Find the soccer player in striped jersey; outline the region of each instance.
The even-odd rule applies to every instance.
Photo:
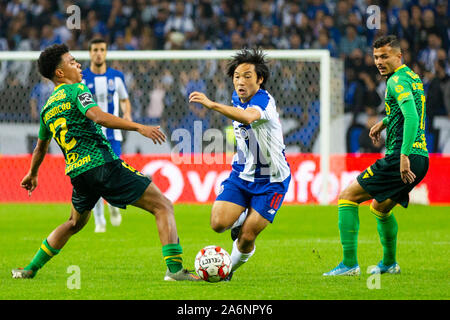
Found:
[[[340,237],[343,250],[343,261],[335,268],[323,275],[326,276],[349,275],[360,275],[360,269],[357,259],[357,239],[359,228],[358,208],[360,203],[371,200],[370,210],[375,216],[383,252],[382,260],[375,267],[370,270],[371,273],[388,273],[395,274],[400,273],[400,267],[396,260],[397,234],[398,226],[392,210],[398,204],[406,208],[409,202],[409,193],[425,176],[428,170],[429,162],[425,136],[425,116],[426,112],[424,88],[421,79],[407,66],[402,63],[402,55],[399,40],[393,35],[381,37],[373,43],[373,53],[375,64],[382,76],[386,77],[387,81],[385,100],[387,116],[371,128],[369,135],[375,143],[379,141],[381,132],[386,128],[386,153],[384,158],[378,160],[359,175],[353,183],[340,193],[338,204],[338,213]]]
[[[122,72],[106,66],[107,45],[106,40],[99,38],[95,38],[89,42],[90,66],[83,71],[83,82],[93,94],[98,105],[103,111],[119,117],[119,109],[122,109],[123,118],[132,121],[131,110],[131,105],[129,100],[124,78]],[[121,149],[122,135],[121,130],[102,127],[103,133],[109,141],[114,152],[120,158],[122,153]],[[96,227],[94,232],[106,232],[106,221],[104,215],[104,201],[101,197],[93,209],[93,213]],[[108,203],[111,224],[114,226],[119,226],[122,219],[119,208],[115,207]]]
[[[256,49],[251,50],[243,49],[235,55],[228,65],[227,75],[232,79],[235,90],[232,95],[232,106],[223,105],[210,100],[205,94],[198,92],[190,93],[189,102],[196,102],[233,120],[233,124],[237,145],[237,152],[234,156],[231,175],[221,185],[222,190],[213,205],[211,215],[211,226],[215,232],[223,232],[228,229],[232,229],[233,246],[231,255],[232,263],[232,274],[255,253],[255,237],[272,222],[283,201],[288,188],[291,177],[290,168],[284,153],[285,147],[283,140],[282,129],[274,98],[265,89],[265,85],[269,77],[269,72],[264,53]]]
[[[92,209],[101,196],[113,205],[125,209],[127,205],[133,205],[154,214],[162,249],[162,253],[167,267],[164,281],[198,281],[202,279],[183,268],[182,250],[177,233],[177,229],[171,201],[167,199],[150,179],[120,159],[113,151],[110,144],[102,132],[101,126],[113,129],[135,131],[159,144],[165,141],[165,137],[158,126],[147,126],[123,119],[102,111],[95,101],[88,87],[82,83],[81,66],[70,53],[66,44],[56,44],[45,49],[40,55],[38,61],[39,72],[55,84],[55,89],[40,113],[40,127],[38,140],[32,156],[30,169],[21,182],[21,186],[27,190],[30,196],[38,184],[38,172],[53,136],[64,156],[66,164],[65,173],[69,176],[73,187],[71,212],[69,220],[55,228],[43,242],[30,263],[24,268],[12,269],[12,278],[34,278],[37,273],[49,260],[60,252],[70,238],[84,227],[89,219]]]

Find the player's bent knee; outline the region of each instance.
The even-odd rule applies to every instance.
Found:
[[[69,220],[67,223],[69,227],[70,233],[74,234],[78,232],[84,227],[86,223],[84,221],[80,220],[69,219]]]
[[[73,210],[69,219],[66,223],[68,225],[70,233],[74,234],[80,231],[87,223],[89,219],[90,215],[90,211],[86,211],[83,213],[78,213],[77,211]]]
[[[154,203],[153,204],[153,208],[152,206],[151,211],[155,214],[164,214],[173,215],[174,213],[174,208],[172,203],[168,198],[163,195],[158,199],[158,201]]]
[[[392,209],[395,205],[395,202],[388,200],[384,202],[380,203],[374,200],[371,204],[370,207],[370,212],[377,217],[381,219],[384,219],[388,217],[392,214]]]
[[[164,210],[165,210],[170,213],[173,214],[174,210],[174,208],[173,204],[168,198],[163,195],[162,198],[164,199],[162,199]]]
[[[229,226],[228,225],[224,220],[222,217],[224,216],[220,213],[220,211],[215,210],[217,211],[213,211],[211,215],[210,222],[211,227],[215,232],[220,233],[221,233],[227,230]]]
[[[338,197],[338,200],[347,200],[351,201],[353,199],[353,195],[352,194],[348,189],[345,189],[341,191]]]
[[[225,225],[219,220],[221,219],[214,219],[211,217],[210,225],[213,230],[218,233],[222,233],[227,229]]]

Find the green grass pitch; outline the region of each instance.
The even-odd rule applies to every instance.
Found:
[[[397,259],[402,269],[401,275],[383,275],[377,280],[366,273],[368,266],[376,264],[381,259],[381,247],[376,229],[376,223],[367,206],[360,206],[360,226],[358,256],[362,274],[358,277],[325,278],[321,274],[336,266],[341,259],[341,249],[337,224],[337,206],[283,206],[278,213],[274,223],[261,233],[256,243],[256,254],[236,272],[231,282],[212,283],[176,283],[163,281],[165,266],[153,216],[133,207],[123,211],[123,221],[121,227],[112,227],[108,221],[107,232],[103,234],[95,234],[93,217],[82,231],[73,237],[58,255],[47,264],[33,280],[11,279],[10,269],[25,266],[35,254],[44,238],[57,226],[69,217],[69,204],[34,205],[14,204],[0,204],[0,288],[0,299],[125,299],[176,300],[187,299],[238,300],[357,299],[450,299],[450,238],[449,207],[411,205],[407,210],[398,207],[394,210],[399,226]],[[231,251],[231,241],[229,231],[222,234],[215,233],[209,226],[210,205],[175,205],[175,212],[179,234],[184,252],[183,257],[186,268],[193,269],[195,255],[203,246],[215,244]],[[70,289],[71,277],[70,266],[78,266],[80,273],[80,289]]]

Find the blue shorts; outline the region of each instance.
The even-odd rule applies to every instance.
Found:
[[[112,149],[116,155],[120,158],[121,156],[121,141],[115,140],[108,140],[112,148]]]
[[[231,202],[246,208],[252,208],[258,212],[263,217],[272,223],[277,212],[281,205],[288,190],[289,184],[291,178],[290,174],[283,182],[270,182],[266,180],[259,182],[250,182],[240,178],[237,172],[232,171],[229,177],[222,182],[220,192],[215,201],[224,201]]]

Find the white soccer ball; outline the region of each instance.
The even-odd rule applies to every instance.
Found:
[[[213,246],[207,246],[200,250],[196,256],[195,261],[195,269],[198,275],[204,280],[210,282],[218,282],[224,279],[228,276],[231,271],[232,265],[231,258],[227,251],[220,247],[212,245]]]

